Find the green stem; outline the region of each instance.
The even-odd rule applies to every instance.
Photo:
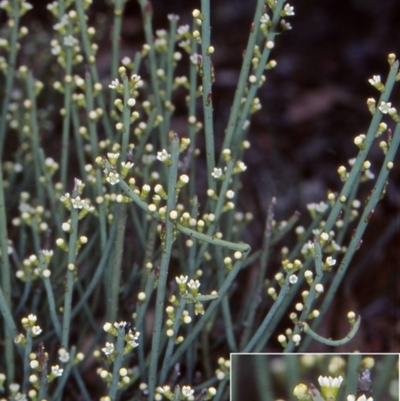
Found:
[[[65,48],[66,57],[65,76],[67,79],[64,80],[64,109],[63,120],[62,135],[61,156],[60,177],[62,185],[63,190],[66,190],[67,179],[68,163],[70,157],[69,154],[69,140],[71,116],[71,110],[72,82],[72,46],[64,46]],[[70,36],[72,33],[72,26],[69,22],[68,33]]]
[[[79,19],[80,26],[80,30],[82,37],[83,46],[86,56],[91,74],[95,82],[100,82],[100,81],[95,62],[95,57],[91,48],[89,37],[87,33],[88,26],[87,28],[86,16],[83,4],[83,0],[74,0]],[[111,126],[110,119],[108,113],[104,112],[102,115],[103,126],[105,130],[107,138],[111,141],[113,140],[113,130]],[[106,110],[104,98],[102,93],[99,93],[98,98],[98,102],[103,111]]]
[[[208,184],[208,188],[215,190],[216,188],[216,183],[211,174],[215,166],[214,132],[213,125],[213,113],[211,71],[212,64],[210,55],[208,51],[210,46],[210,0],[201,0],[201,11],[204,17],[202,24],[202,68],[203,72],[202,81],[202,93],[204,117],[204,124],[206,144],[207,176]]]
[[[36,184],[36,191],[40,204],[43,205],[45,204],[43,187],[40,181],[41,175],[41,161],[39,151],[39,136],[38,127],[37,112],[36,99],[34,87],[34,80],[30,72],[27,77],[27,90],[29,98],[31,102],[30,117],[30,124],[31,134],[32,148],[34,156],[33,160],[34,168],[34,173]]]
[[[245,328],[240,343],[240,349],[243,349],[249,338],[252,331],[257,308],[259,302],[258,299],[261,293],[267,268],[267,265],[270,251],[272,231],[272,222],[274,218],[274,207],[276,202],[276,198],[272,198],[268,210],[264,234],[262,250],[260,259],[259,270],[252,295],[250,298],[250,303],[249,310],[245,324]]]
[[[54,329],[59,339],[61,338],[61,326],[57,314],[56,306],[54,297],[53,288],[50,281],[49,277],[43,277],[43,279],[47,296],[47,301],[49,308],[50,314]],[[38,258],[39,260],[39,264],[43,273],[44,270],[48,268],[43,252],[39,252]]]
[[[72,231],[70,235],[69,242],[67,275],[66,290],[64,300],[63,320],[62,331],[62,336],[61,343],[63,348],[68,349],[71,318],[72,299],[74,282],[74,277],[76,273],[77,266],[76,265],[76,246],[78,235],[78,210],[71,205],[71,229]],[[72,196],[73,199],[78,196],[78,191],[76,187],[76,181],[75,186]]]
[[[100,261],[96,270],[91,280],[84,293],[77,304],[75,306],[71,314],[72,318],[76,316],[87,300],[95,289],[98,288],[98,283],[102,277],[106,265],[110,257],[111,252],[114,246],[114,242],[116,234],[117,226],[117,219],[113,223],[108,240]]]
[[[149,400],[154,398],[157,379],[157,370],[159,354],[162,323],[166,290],[166,285],[170,258],[172,249],[173,240],[174,223],[168,217],[171,211],[175,208],[176,190],[175,186],[177,181],[178,164],[179,156],[179,139],[177,135],[171,132],[171,155],[172,165],[169,170],[168,190],[167,215],[165,226],[165,248],[162,255],[157,292],[155,315],[153,330],[152,345],[149,372]]]
[[[353,326],[350,331],[343,339],[337,340],[333,340],[325,338],[319,335],[312,330],[306,322],[300,322],[298,323],[304,332],[314,339],[315,340],[323,344],[331,346],[337,346],[345,344],[349,342],[356,334],[360,325],[361,320],[360,316]]]
[[[118,73],[119,53],[121,37],[122,18],[124,5],[125,2],[122,0],[116,0],[114,6],[114,18],[112,34],[112,47],[111,70],[111,76],[114,80]],[[111,90],[109,104],[111,108],[114,103],[116,92],[113,90]]]
[[[14,349],[13,338],[15,338],[17,334],[17,330],[11,314],[12,307],[11,290],[11,276],[10,263],[8,249],[7,213],[4,195],[3,173],[2,168],[2,160],[0,157],[0,238],[1,260],[1,275],[0,298],[0,306],[2,314],[6,324],[2,328],[4,335],[4,345],[7,370],[7,376],[11,383],[14,381],[15,370],[14,363]]]
[[[150,77],[151,85],[155,101],[156,108],[159,115],[165,115],[163,108],[162,101],[159,88],[159,79],[157,75],[157,65],[156,54],[153,39],[152,16],[152,12],[153,12],[151,3],[145,0],[139,0],[141,8],[144,25],[144,30],[145,34],[146,42],[149,47],[149,51],[148,55],[149,59]],[[166,132],[163,131],[163,124],[159,124],[161,148],[165,149],[167,145],[167,139]]]
[[[19,26],[20,24],[20,17],[19,2],[15,0],[12,3],[12,22],[13,22],[10,35],[9,48],[9,55],[7,63],[7,70],[5,86],[2,92],[2,101],[3,99],[0,122],[0,160],[2,160],[4,143],[6,138],[7,119],[6,117],[12,93],[12,88],[16,69],[16,60],[19,47],[17,46]]]
[[[242,65],[233,103],[223,144],[222,149],[226,149],[230,148],[233,136],[237,123],[239,112],[246,87],[250,69],[252,65],[251,61],[253,57],[254,49],[259,31],[260,21],[265,4],[265,0],[258,0],[256,9],[251,27],[248,41]]]
[[[123,247],[125,235],[126,220],[127,214],[127,204],[120,204],[118,206],[117,221],[118,219],[117,234],[114,247],[114,254],[113,263],[109,265],[111,269],[110,280],[110,295],[108,305],[108,316],[107,321],[111,322],[115,322],[117,318],[118,302],[120,290],[120,284],[122,263]]]
[[[124,344],[125,328],[123,327],[118,330],[118,335],[115,348],[117,352],[116,358],[115,358],[113,367],[112,380],[111,386],[109,391],[109,395],[112,401],[116,400],[118,388],[119,378],[119,371],[122,365],[124,348]]]

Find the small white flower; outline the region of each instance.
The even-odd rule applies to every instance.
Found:
[[[331,376],[327,377],[319,376],[318,381],[321,387],[332,387],[339,388],[341,385],[343,381],[343,377],[341,376],[335,378],[329,377]]]
[[[78,42],[78,40],[71,35],[69,35],[64,37],[63,42],[65,46],[71,47],[75,46]]]
[[[56,56],[60,54],[62,49],[61,48],[58,44],[54,46],[52,46],[51,53]]]
[[[37,320],[37,316],[33,314],[29,314],[28,317],[27,317],[30,323],[35,323]]]
[[[198,289],[200,287],[200,283],[199,280],[195,280],[191,279],[187,284],[187,286],[191,289]]]
[[[126,321],[123,321],[119,322],[115,322],[114,325],[115,328],[121,330],[124,328],[125,328],[125,327],[127,323]]]
[[[364,394],[358,398],[357,401],[374,401],[373,397],[370,397],[366,398],[366,397]]]
[[[177,31],[178,35],[184,35],[189,32],[190,26],[186,24],[187,25],[182,25],[177,28]]]
[[[243,172],[247,170],[247,167],[245,163],[241,161],[240,160],[237,164],[237,166],[236,166],[239,171]]]
[[[216,178],[214,179],[219,179],[222,175],[223,173],[221,168],[219,168],[215,167],[211,173],[212,177]]]
[[[168,20],[173,21],[178,21],[180,17],[177,14],[171,13],[167,15]]]
[[[64,348],[60,348],[58,351],[59,359],[61,362],[66,363],[69,361],[70,357],[68,352]]]
[[[184,276],[182,275],[179,277],[175,277],[176,282],[179,284],[186,284],[188,280],[188,276]]]
[[[157,159],[162,162],[163,162],[170,158],[171,157],[170,154],[165,150],[167,149],[163,149],[162,151],[157,152]]]
[[[129,57],[125,56],[121,61],[121,62],[124,66],[128,66],[131,62],[131,59]]]
[[[381,83],[381,77],[378,75],[374,75],[373,78],[368,80],[370,84],[374,86],[375,85]]]
[[[383,100],[378,108],[383,114],[387,114],[388,113],[390,108],[391,108],[391,102],[385,102]]]
[[[182,389],[182,393],[185,397],[189,397],[193,395],[194,394],[194,390],[189,386],[183,386]]]
[[[326,264],[329,266],[334,266],[336,264],[336,260],[334,259],[330,256],[326,258]]]
[[[41,331],[42,333],[42,328],[41,330],[40,326],[33,326],[31,330],[32,336],[36,336],[40,335]]]
[[[282,29],[287,30],[291,30],[292,28],[291,24],[284,19],[283,18],[280,22],[280,24],[282,28]]]
[[[132,348],[136,348],[139,345],[138,342],[133,339],[128,340],[127,342]]]
[[[189,45],[190,47],[190,40],[188,39],[184,40],[183,40],[178,43],[178,46],[184,49],[186,49]]]
[[[112,355],[114,351],[114,344],[109,342],[106,342],[106,345],[103,349],[102,347],[102,352],[103,350],[104,354],[108,356],[108,355]]]
[[[199,55],[196,53],[195,53],[190,56],[190,60],[192,64],[197,65],[198,63]]]
[[[78,195],[76,198],[72,198],[71,201],[72,205],[74,209],[82,209],[84,205],[84,203]]]
[[[289,276],[289,282],[292,284],[296,284],[298,280],[298,277],[295,275],[293,274]]]
[[[120,181],[119,176],[120,175],[116,172],[109,172],[106,178],[107,182],[111,183],[110,184],[110,185],[114,185],[118,183]]]
[[[270,18],[268,14],[266,13],[265,13],[261,16],[260,21],[263,24],[269,23],[267,22],[270,21]]]
[[[10,391],[13,392],[18,392],[20,388],[20,385],[17,383],[11,383],[9,386]]]
[[[116,89],[120,84],[118,79],[114,79],[116,80],[113,80],[109,86],[109,88],[114,89]]]
[[[19,392],[15,395],[14,400],[17,401],[28,401],[28,400],[25,394]]]
[[[55,365],[51,367],[52,374],[55,376],[62,376],[63,372],[63,369],[58,366],[60,365]]]
[[[286,4],[283,11],[284,11],[285,15],[288,16],[293,16],[295,15],[294,11],[294,7],[292,6],[289,5],[291,4]]]

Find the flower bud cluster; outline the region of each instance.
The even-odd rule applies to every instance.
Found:
[[[231,365],[230,364],[230,360],[227,360],[222,357],[218,358],[218,366],[219,366],[215,372],[217,379],[220,381],[227,379],[229,379],[230,375],[230,369]]]
[[[43,206],[39,205],[35,207],[31,206],[27,201],[29,200],[30,196],[27,192],[21,192],[20,197],[19,212],[20,210],[20,217],[12,219],[12,224],[15,226],[20,226],[21,224],[25,224],[31,227],[35,231],[39,233],[46,232],[48,229],[48,224],[44,219],[50,217],[49,211],[48,213]]]
[[[124,334],[123,338],[124,340],[124,349],[123,351],[124,355],[130,352],[139,345],[138,340],[140,333],[134,329],[132,329],[128,323],[124,321],[119,322],[115,322],[114,324],[107,322],[103,325],[103,330],[117,338],[120,334]],[[102,348],[103,353],[107,356],[108,360],[109,359],[113,361],[117,353],[114,347],[114,343],[107,342],[104,348]]]

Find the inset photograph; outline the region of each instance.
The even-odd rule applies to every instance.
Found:
[[[231,401],[247,400],[258,401],[399,401],[399,355],[395,354],[291,354],[286,355],[268,354],[231,354]]]

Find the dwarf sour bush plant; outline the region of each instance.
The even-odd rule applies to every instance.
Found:
[[[250,145],[247,139],[252,114],[262,107],[256,93],[264,83],[266,71],[277,64],[271,57],[277,34],[291,28],[288,19],[294,15],[294,8],[284,0],[258,0],[229,119],[220,149],[215,147],[212,85],[215,79],[211,38],[209,0],[201,0],[201,8],[193,10],[191,25],[180,25],[177,15],[168,15],[169,30],[153,30],[151,2],[139,0],[146,42],[133,60],[120,53],[119,42],[125,1],[113,1],[113,20],[88,24],[91,1],[76,0],[54,1],[46,6],[54,21],[51,33],[28,26],[32,5],[22,0],[5,0],[0,3],[2,18],[8,20],[1,29],[0,69],[2,93],[0,123],[0,241],[1,251],[0,304],[1,316],[0,393],[9,400],[115,399],[227,399],[229,390],[229,352],[260,352],[271,339],[279,339],[284,351],[305,350],[312,339],[334,346],[351,341],[361,321],[354,311],[337,319],[349,319],[349,334],[341,339],[325,339],[317,333],[380,198],[383,194],[400,140],[399,118],[389,99],[399,70],[396,56],[388,55],[390,70],[385,84],[377,75],[370,82],[377,90],[377,99],[367,100],[372,117],[368,132],[355,137],[354,160],[337,170],[344,186],[339,193],[329,192],[326,199],[309,205],[310,227],[299,227],[297,214],[284,223],[274,221],[275,197],[270,200],[266,222],[262,248],[253,250],[241,240],[243,231],[253,215],[236,207],[241,187],[241,175],[246,169],[242,155]],[[252,264],[259,266],[252,294],[238,309],[234,300],[238,273]],[[108,26],[112,26],[109,75],[99,74],[97,52]],[[187,122],[184,132],[174,132],[172,123],[177,93],[186,98]],[[271,266],[271,256],[280,240],[294,229],[298,239],[291,249],[283,248],[281,266]],[[383,161],[374,178],[367,155],[379,138]],[[355,199],[360,182],[375,179],[374,188],[363,206]],[[268,267],[276,272],[274,282],[265,282]],[[291,322],[286,331],[278,324],[289,315]],[[186,65],[186,74],[177,77],[177,64]],[[347,244],[344,237],[349,228],[355,230]],[[206,188],[201,184],[202,170],[206,178]],[[204,139],[204,150],[197,145]]]

